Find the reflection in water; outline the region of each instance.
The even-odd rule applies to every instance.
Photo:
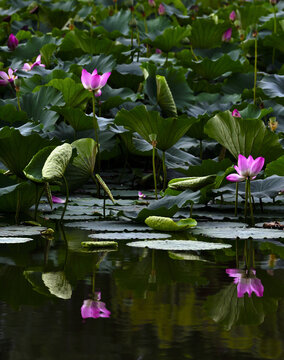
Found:
[[[111,313],[106,307],[105,303],[101,301],[101,292],[95,292],[94,297],[94,299],[90,299],[84,300],[84,302],[81,308],[81,315],[83,319],[90,318],[109,318],[111,314]]]
[[[263,297],[264,288],[261,282],[261,280],[256,277],[256,271],[253,269],[244,269],[246,270],[238,269],[226,269],[226,272],[229,276],[234,278],[234,283],[237,284],[237,294],[238,298],[243,298],[245,293],[248,293],[249,298],[253,292],[259,297]]]

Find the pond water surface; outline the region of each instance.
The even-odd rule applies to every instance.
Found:
[[[160,359],[284,359],[284,342],[283,337],[284,323],[283,290],[284,276],[283,247],[267,241],[225,241],[233,247],[221,250],[177,253],[166,251],[133,248],[126,245],[127,241],[120,241],[117,251],[95,252],[83,252],[73,245],[87,239],[88,231],[67,228],[56,231],[53,241],[40,238],[30,243],[15,245],[2,245],[0,256],[0,360],[104,359],[143,360]],[[248,269],[243,278],[250,283],[252,291],[251,298],[247,293],[238,298],[238,278],[229,276],[230,270],[238,268]]]

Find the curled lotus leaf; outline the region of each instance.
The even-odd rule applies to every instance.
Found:
[[[203,187],[214,182],[216,177],[215,175],[207,175],[209,176],[193,177],[188,177],[176,179],[172,179],[169,183],[169,187],[170,189],[179,190],[185,190],[190,189],[195,191],[202,188]]]
[[[47,181],[51,181],[55,179],[60,179],[64,174],[66,168],[71,158],[72,154],[72,147],[70,144],[66,143],[57,147],[51,152],[46,161],[42,169],[42,175],[44,180]]]
[[[60,272],[51,272],[43,273],[42,275],[42,279],[44,283],[49,290],[49,292],[59,298],[66,299],[70,299],[72,295],[72,288],[65,276],[64,272],[58,271]]]
[[[173,232],[186,230],[189,228],[196,226],[197,224],[196,220],[192,219],[193,218],[182,219],[176,222],[170,218],[168,217],[154,216],[150,216],[144,221],[147,225],[155,230],[162,231],[168,231]]]

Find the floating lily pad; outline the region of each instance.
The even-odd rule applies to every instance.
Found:
[[[33,226],[21,226],[23,225],[15,226],[17,225],[14,226],[0,227],[0,232],[1,236],[6,237],[12,237],[27,236],[31,236],[40,235],[41,231],[46,230],[46,228],[45,227]]]
[[[160,241],[158,240],[154,241],[140,241],[129,243],[126,245],[133,247],[147,248],[160,250],[164,250],[175,251],[173,250],[182,251],[190,251],[211,250],[215,250],[227,248],[232,247],[229,244],[213,243],[199,241],[183,240],[166,240]]]
[[[32,238],[28,238],[12,237],[0,237],[0,245],[3,244],[14,244],[25,243],[33,240]]]
[[[196,220],[190,218],[184,219],[182,219],[176,222],[171,219],[172,218],[157,216],[149,216],[145,221],[146,224],[150,227],[154,229],[154,230],[175,232],[176,231],[182,231],[192,227],[196,226],[197,224]]]
[[[144,232],[133,232],[129,233],[121,232],[112,232],[114,233],[97,234],[93,234],[89,235],[89,237],[97,240],[120,240],[141,239],[162,239],[169,238],[172,236],[168,234]]]
[[[207,237],[225,239],[235,239],[237,238],[242,239],[246,239],[250,238],[255,239],[275,239],[284,238],[284,232],[279,231],[279,230],[259,228],[251,227],[253,228],[246,227],[245,224],[229,222],[224,222],[218,223],[211,222],[209,223],[204,223],[204,225],[200,225],[191,231],[195,235],[202,235]]]
[[[142,226],[131,222],[105,221],[87,221],[89,222],[81,221],[74,222],[66,223],[65,226],[68,227],[72,227],[84,230],[95,231],[99,231],[97,232],[104,231],[110,232],[131,231],[139,231],[150,230],[146,226]]]
[[[85,248],[91,249],[96,248],[94,249],[102,248],[117,247],[118,245],[118,243],[114,241],[89,241],[85,242],[81,242],[81,246]]]

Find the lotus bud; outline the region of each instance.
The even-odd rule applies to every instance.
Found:
[[[269,120],[269,124],[268,122],[269,127],[272,132],[275,132],[278,126],[278,121],[277,123],[276,117],[270,117]]]
[[[154,148],[156,148],[157,142],[157,134],[150,134],[149,137],[151,144]]]
[[[136,28],[137,24],[137,22],[135,18],[132,18],[129,22],[129,26],[132,28]]]
[[[190,45],[190,41],[188,37],[186,37],[180,42],[184,45]]]
[[[232,28],[227,29],[223,34],[222,37],[222,41],[226,42],[230,42],[232,34]]]
[[[253,37],[256,38],[258,34],[258,31],[256,30],[254,30],[252,34]]]
[[[270,0],[271,5],[275,6],[279,1],[280,0]]]
[[[10,34],[8,40],[7,45],[9,49],[13,51],[14,50],[15,50],[18,45],[19,42],[17,38],[12,34]]]
[[[21,82],[22,81],[18,78],[14,80],[14,83],[16,92],[19,92],[20,90]]]
[[[162,50],[157,48],[156,51],[155,49],[156,54],[162,54]]]
[[[156,7],[156,4],[154,0],[148,0],[148,4],[152,7]]]
[[[241,116],[238,110],[236,109],[234,109],[232,113],[232,116],[235,117],[241,118]]]
[[[161,3],[159,6],[158,11],[159,15],[164,15],[165,13],[165,8],[163,4]]]
[[[235,21],[236,17],[236,12],[234,11],[232,11],[229,16],[229,18],[231,21]]]

